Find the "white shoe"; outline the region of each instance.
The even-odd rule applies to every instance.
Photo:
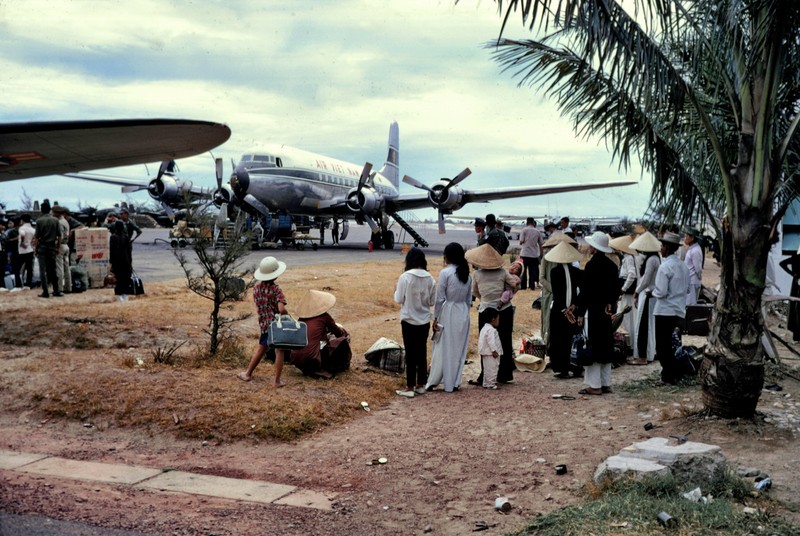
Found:
[[[396,394],[403,397],[412,398],[415,396],[415,392],[412,390],[396,390]]]
[[[6,287],[0,287],[0,293],[10,292],[9,291]]]
[[[23,290],[24,289],[20,287],[16,287],[10,290],[12,291],[9,292],[19,292]]]
[[[423,387],[418,387],[414,389],[414,393],[418,395],[422,395],[427,393],[426,389]]]

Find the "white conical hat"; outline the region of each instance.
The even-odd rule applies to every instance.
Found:
[[[569,264],[573,262],[578,261],[583,257],[582,254],[567,242],[560,242],[543,257],[549,262],[564,264]]]
[[[640,252],[659,252],[661,249],[661,245],[658,239],[653,234],[648,231],[646,231],[632,242],[629,246],[630,248]]]

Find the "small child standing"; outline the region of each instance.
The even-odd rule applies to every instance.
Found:
[[[519,259],[511,264],[507,270],[509,276],[504,285],[504,290],[501,296],[500,301],[502,305],[509,303],[520,288],[521,282],[520,276],[523,270],[523,264]],[[508,279],[514,281],[513,285],[509,283]]]
[[[246,382],[251,380],[253,372],[269,348],[267,342],[269,325],[281,315],[288,314],[286,307],[286,299],[280,287],[275,283],[275,279],[285,271],[286,263],[279,261],[274,257],[270,256],[262,259],[258,269],[254,272],[254,277],[258,282],[253,289],[253,296],[257,309],[261,334],[259,341],[259,345],[249,363],[247,370],[236,375],[239,379]],[[282,387],[281,375],[284,362],[284,350],[275,348],[275,387]]]
[[[489,389],[498,389],[496,384],[499,365],[499,357],[502,351],[502,346],[497,329],[500,321],[499,316],[499,311],[493,308],[488,308],[482,313],[487,320],[480,332],[478,344],[478,351],[481,357],[483,366],[483,387]]]

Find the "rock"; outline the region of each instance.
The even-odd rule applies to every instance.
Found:
[[[719,446],[711,445],[689,441],[679,445],[671,444],[668,438],[651,438],[646,441],[637,443],[621,450],[619,456],[624,457],[631,457],[643,460],[647,460],[667,467],[679,482],[694,482],[711,478],[715,472],[725,464],[726,460]]]
[[[615,480],[627,475],[632,474],[633,478],[637,480],[647,477],[659,477],[671,474],[669,468],[656,462],[631,456],[624,456],[616,455],[608,458],[598,466],[593,478],[595,483],[599,484],[606,479]]]
[[[741,477],[751,478],[757,476],[761,473],[759,469],[751,467],[739,467],[737,470],[737,475]]]
[[[429,533],[433,531],[433,529],[432,525],[428,525],[424,527],[423,532],[425,533]]]

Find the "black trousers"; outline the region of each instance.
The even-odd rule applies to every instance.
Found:
[[[676,328],[682,327],[683,323],[683,318],[676,316],[665,316],[655,315],[655,324],[656,352],[659,361],[662,367],[661,376],[661,380],[666,383],[674,384],[681,378],[681,374],[672,346],[672,334]]]
[[[52,284],[54,293],[60,292],[58,279],[56,273],[56,262],[57,250],[55,246],[40,246],[38,252],[38,259],[40,267],[40,276],[42,287],[42,294],[49,295],[48,285]]]
[[[34,252],[23,254],[18,254],[15,256],[12,252],[12,267],[14,271],[15,279],[15,286],[19,288],[23,286],[23,279],[22,274],[24,274],[24,286],[31,287],[33,278],[33,270]]]
[[[529,288],[534,289],[536,284],[539,282],[539,257],[520,257],[523,262],[523,272],[521,275],[521,289]]]
[[[430,331],[430,323],[419,325],[411,324],[405,321],[401,321],[401,326],[405,352],[407,388],[412,391],[417,385],[424,386],[427,382],[428,373],[427,364],[427,356],[428,338]]]

